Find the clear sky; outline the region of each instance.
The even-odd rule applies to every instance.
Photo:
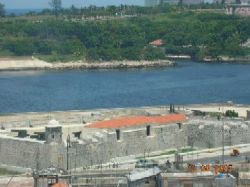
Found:
[[[65,7],[69,7],[73,4],[78,7],[85,6],[94,5],[98,6],[115,5],[125,4],[142,5],[144,4],[144,0],[62,0],[64,8]],[[31,9],[29,8],[35,9],[48,8],[49,6],[48,4],[49,0],[0,0],[0,3],[3,3],[7,9]]]

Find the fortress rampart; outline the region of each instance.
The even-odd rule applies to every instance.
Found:
[[[225,145],[232,145],[250,143],[250,134],[249,124],[242,119],[235,119],[225,118],[224,121],[219,121],[215,118],[209,117],[196,117],[190,114],[186,115],[182,112],[178,114],[174,114],[166,112],[166,108],[158,110],[154,110],[151,114],[144,110],[144,112],[137,110],[137,114],[141,116],[133,115],[131,118],[131,112],[124,112],[118,115],[111,112],[110,120],[103,120],[109,113],[99,113],[99,117],[102,116],[100,122],[94,122],[98,120],[92,114],[93,122],[85,123],[78,122],[66,124],[62,124],[53,119],[46,125],[41,125],[41,127],[23,127],[1,130],[0,135],[0,164],[5,165],[36,169],[46,168],[53,165],[54,166],[66,169],[67,167],[72,168],[87,167],[87,166],[111,162],[113,158],[134,155],[142,155],[146,153],[170,149],[176,149],[189,146],[200,148],[207,148],[220,147],[222,144],[222,133],[224,128]],[[97,128],[96,124],[100,125],[107,124],[112,126],[105,126],[102,128]],[[181,118],[185,115],[185,119]],[[89,122],[91,117],[90,113]]]

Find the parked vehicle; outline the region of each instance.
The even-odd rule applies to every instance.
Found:
[[[239,149],[233,149],[231,153],[230,152],[230,156],[239,156],[240,154],[240,153]]]

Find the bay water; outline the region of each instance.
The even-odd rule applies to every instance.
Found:
[[[235,103],[246,104],[250,104],[250,65],[244,64],[224,64],[216,63],[208,64],[189,61],[180,61],[175,68],[132,69],[98,70],[76,70],[54,71],[28,71],[0,72],[0,113],[32,112],[43,111],[50,111],[73,110],[102,108],[131,107],[176,104],[196,104],[232,101]]]

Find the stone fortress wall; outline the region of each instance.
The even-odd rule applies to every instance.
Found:
[[[12,138],[4,137],[1,136],[0,143],[0,161],[2,165],[15,166],[25,168],[36,168],[40,166],[38,165],[46,165],[50,162],[49,160],[49,156],[51,151],[50,146],[45,145],[41,142],[36,141],[22,140],[16,138]],[[39,159],[39,163],[35,161]]]
[[[195,120],[190,120],[186,125],[188,126],[187,131],[188,141],[188,145],[201,148],[211,148],[218,147],[222,146],[223,128],[223,124],[224,122],[224,142],[225,146],[235,145],[239,144],[250,143],[250,129],[249,124],[241,120],[236,121],[228,119],[223,122],[218,120],[214,119],[213,120],[209,119],[197,119]]]
[[[67,168],[67,155],[69,159],[69,168],[76,168],[83,167],[110,162],[112,158],[140,154],[174,148],[179,148],[189,146],[194,146],[200,148],[207,148],[218,147],[222,145],[222,122],[212,118],[206,119],[189,116],[187,121],[180,123],[174,123],[163,125],[151,124],[119,129],[119,140],[117,136],[117,129],[91,129],[87,128],[78,121],[79,127],[70,129],[70,125],[60,130],[60,123],[50,124],[44,129],[45,133],[45,140],[40,140],[32,139],[28,137],[23,138],[10,136],[5,132],[0,134],[0,164],[12,166],[16,166],[26,168],[39,169],[46,168],[52,165],[61,168]],[[242,119],[236,120],[228,119],[224,121],[225,145],[233,145],[237,144],[250,143],[249,124]],[[165,108],[160,110],[155,110],[152,115],[161,114],[167,111]],[[67,153],[67,136],[70,135],[70,141]],[[117,116],[131,115],[131,112],[125,112]],[[105,114],[99,113],[102,119],[107,119]],[[140,114],[149,115],[145,112],[138,111],[136,114]],[[112,117],[118,115],[114,112],[110,112]],[[150,125],[150,132],[148,135],[147,128]],[[80,133],[76,136],[75,132]],[[89,114],[90,117],[94,115]],[[75,131],[71,129],[78,129]]]
[[[170,124],[172,125],[152,128],[150,137],[146,135],[146,128],[144,127],[133,129],[127,129],[121,130],[121,139],[117,140],[115,131],[99,132],[88,137],[89,132],[82,133],[86,140],[83,136],[79,141],[72,138],[69,150],[70,163],[69,164],[71,168],[83,166],[88,166],[94,164],[99,164],[107,162],[112,158],[149,152],[178,147],[186,146],[187,141],[184,135],[184,131],[175,124]],[[12,166],[17,166],[27,168],[45,168],[51,166],[51,165],[66,168],[66,157],[67,159],[66,144],[65,140],[62,144],[56,142],[36,141],[24,138],[24,139],[0,136],[0,163]]]

